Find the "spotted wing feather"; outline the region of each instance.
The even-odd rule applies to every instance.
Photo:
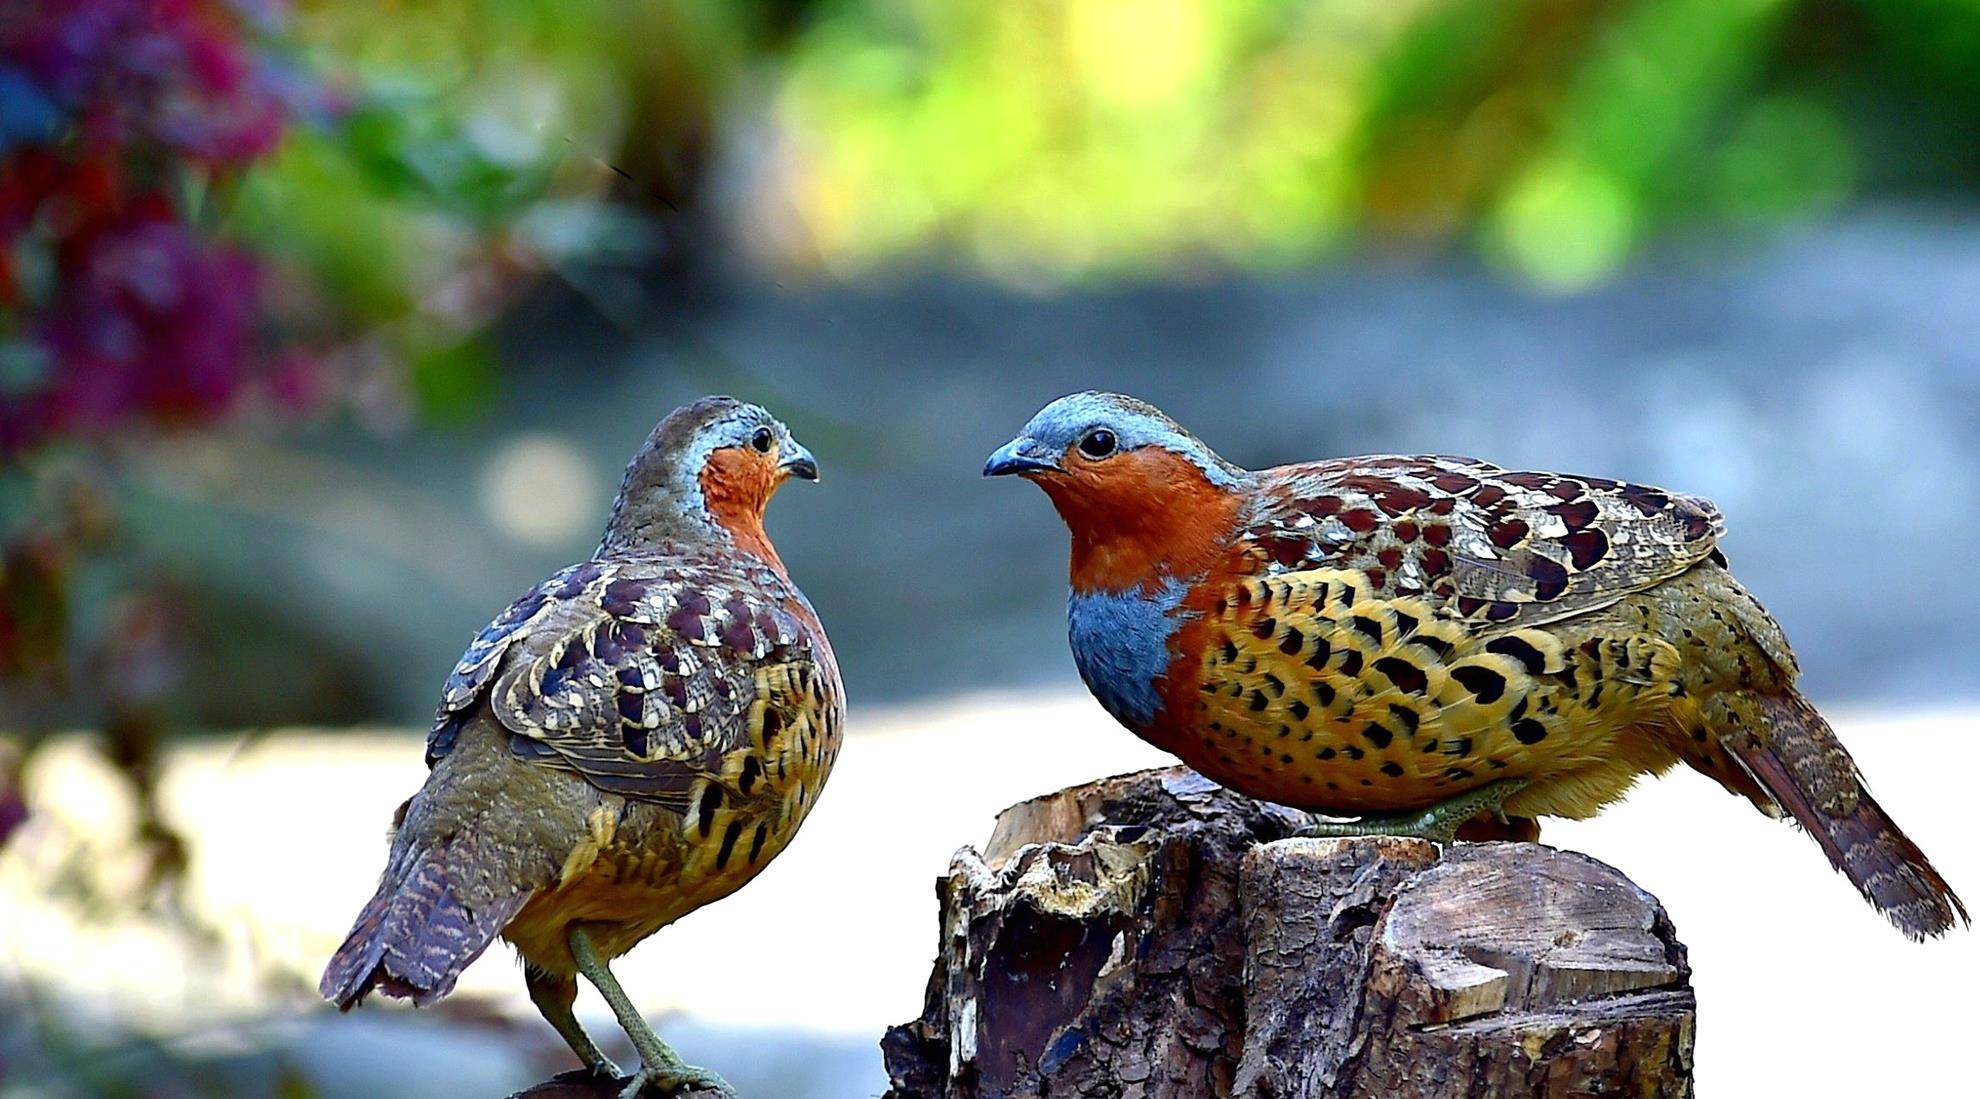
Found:
[[[525,592],[476,635],[446,680],[427,741],[426,761],[429,767],[452,748],[470,706],[483,695],[513,643],[551,615],[566,601],[580,598],[607,568],[604,562],[593,559],[561,569]]]
[[[1590,477],[1508,470],[1473,459],[1436,456],[1381,456],[1328,461],[1275,469],[1247,520],[1246,535],[1272,572],[1331,567],[1359,570],[1378,595],[1424,598],[1443,616],[1510,628],[1543,624],[1593,610],[1683,572],[1712,554],[1724,527],[1717,509],[1707,501],[1647,486]]]
[[[429,759],[444,753],[470,704],[484,697],[496,721],[511,732],[511,751],[525,760],[573,769],[604,790],[685,810],[696,780],[721,772],[724,756],[748,741],[760,668],[812,660],[804,625],[783,605],[775,575],[739,572],[732,566],[675,560],[596,560],[560,572],[522,598],[478,636],[449,681],[429,745]]]

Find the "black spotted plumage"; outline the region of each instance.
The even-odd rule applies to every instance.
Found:
[[[1438,828],[1497,810],[1519,817],[1593,815],[1642,777],[1684,761],[1771,814],[1790,813],[1815,835],[1834,864],[1909,935],[1940,934],[1965,916],[1957,896],[1872,800],[1843,748],[1798,690],[1796,661],[1779,626],[1726,569],[1719,511],[1707,500],[1614,479],[1502,468],[1471,457],[1375,454],[1248,471],[1229,462],[1151,405],[1117,394],[1086,392],[1052,401],[988,461],[986,473],[1020,473],[1044,489],[1072,530],[1074,606],[1127,604],[1117,617],[1148,640],[1132,666],[1156,670],[1134,679],[1090,657],[1121,646],[1117,634],[1074,628],[1075,657],[1097,695],[1147,699],[1139,712],[1113,711],[1131,729],[1231,789],[1334,815],[1432,814]],[[1084,461],[1069,446],[1099,424],[1124,442],[1121,457]]]

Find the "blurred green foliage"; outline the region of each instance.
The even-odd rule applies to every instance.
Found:
[[[241,218],[255,236],[299,255],[331,296],[382,332],[395,359],[452,373],[483,344],[463,337],[503,299],[432,301],[433,290],[464,270],[512,272],[612,239],[526,216],[546,199],[609,196],[662,216],[702,215],[712,163],[767,124],[770,150],[723,200],[753,253],[781,267],[853,273],[915,261],[955,262],[1021,283],[1303,265],[1369,240],[1408,246],[1466,246],[1542,285],[1572,289],[1600,279],[1660,234],[1761,228],[1826,211],[1866,190],[1971,189],[1980,163],[1980,4],[1962,0],[514,0],[302,0],[292,28],[312,58],[362,91],[339,126],[297,133],[246,188]],[[414,392],[458,396],[462,387],[437,379]]]
[[[388,426],[409,412],[430,420],[462,421],[491,396],[497,367],[484,332],[535,273],[573,257],[624,250],[643,239],[605,209],[673,216],[699,200],[723,95],[801,6],[767,0],[397,0],[384,4],[298,0],[287,24],[287,39],[347,97],[334,116],[293,130],[274,156],[245,179],[227,207],[228,227],[289,266],[289,327],[314,334],[357,382],[361,415],[366,390],[412,401],[411,409],[377,408]],[[397,381],[368,388],[361,378],[377,373]]]
[[[1469,249],[1545,287],[1586,287],[1662,235],[1762,228],[1824,212],[1865,192],[1970,191],[1980,175],[1980,2],[1972,0],[295,0],[267,34],[297,71],[332,88],[332,107],[303,109],[270,155],[185,201],[217,235],[275,261],[277,329],[328,370],[326,387],[388,426],[471,413],[497,373],[485,332],[536,274],[600,256],[653,269],[712,268],[739,252],[788,270],[849,274],[934,261],[1048,289],[1074,279],[1161,278],[1311,264],[1363,245]],[[40,369],[12,342],[0,349],[0,381]],[[734,232],[683,239],[653,227],[713,222]]]
[[[1672,230],[1755,227],[1822,212],[1851,197],[1865,180],[1880,186],[1973,186],[1980,109],[1980,5],[1967,0],[1227,0],[875,0],[831,5],[795,46],[777,104],[796,167],[789,174],[805,234],[786,254],[856,271],[933,250],[1023,281],[1180,269],[1209,263],[1249,268],[1312,261],[1365,237],[1432,244],[1463,242],[1543,285],[1572,289],[1604,276],[1653,236]]]

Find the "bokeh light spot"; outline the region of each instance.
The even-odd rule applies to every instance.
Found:
[[[506,536],[529,546],[558,546],[582,537],[603,511],[597,490],[599,478],[580,450],[569,441],[555,436],[535,433],[520,435],[499,447],[484,465],[481,480],[481,502],[491,522]]]
[[[1614,269],[1628,255],[1636,235],[1636,212],[1627,189],[1591,165],[1566,157],[1535,164],[1512,188],[1505,202],[1494,213],[1489,229],[1495,250],[1515,268],[1545,288],[1569,292],[1589,286]]]

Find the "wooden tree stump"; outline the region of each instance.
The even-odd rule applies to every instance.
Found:
[[[1234,795],[1181,767],[1115,777],[1025,802],[1002,813],[983,853],[964,847],[939,885],[942,939],[921,1018],[891,1029],[882,1043],[894,1099],[1065,1097],[1296,1099],[1346,1097],[1690,1096],[1695,1006],[1684,949],[1657,900],[1597,860],[1528,843],[1439,846],[1404,838],[1289,839],[1305,815]]]

